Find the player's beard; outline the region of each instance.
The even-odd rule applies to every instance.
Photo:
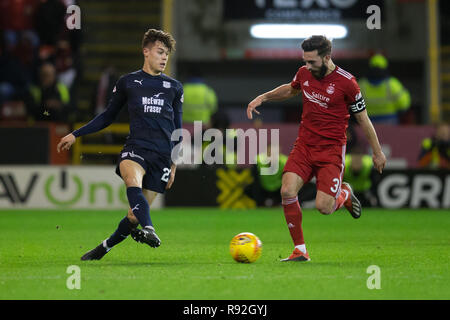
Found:
[[[324,59],[322,59],[322,65],[319,69],[319,70],[312,72],[312,74],[315,78],[319,80],[324,78],[325,75],[328,70],[328,68],[324,61]]]

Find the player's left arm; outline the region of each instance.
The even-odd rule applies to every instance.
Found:
[[[375,130],[372,123],[369,118],[365,109],[364,110],[353,115],[363,130],[373,151],[373,161],[375,169],[381,174],[385,166],[386,162],[386,158],[382,150]]]
[[[373,151],[373,155],[372,157],[375,169],[381,174],[386,164],[386,158],[381,148],[376,132],[370,119],[368,116],[364,99],[360,91],[360,89],[355,79],[353,78],[349,89],[348,90],[349,96],[354,102],[350,104],[349,108],[349,112],[353,114],[358,123],[361,127]]]
[[[174,122],[175,130],[183,128],[182,127],[182,106],[184,98],[184,94],[182,85],[180,84],[179,89],[178,87],[177,93],[173,102],[174,120]],[[173,183],[175,178],[176,166],[174,159],[172,159],[171,170],[169,180],[166,186],[166,189],[170,189]],[[182,136],[180,136],[180,139],[175,143],[178,144],[182,143]]]

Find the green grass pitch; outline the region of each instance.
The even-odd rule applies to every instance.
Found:
[[[366,209],[359,220],[354,220],[343,208],[330,216],[323,216],[315,210],[303,210],[303,228],[307,247],[311,257],[311,262],[282,263],[278,260],[289,255],[293,247],[281,208],[233,211],[216,209],[168,208],[152,211],[152,218],[162,242],[161,246],[155,249],[133,241],[130,237],[114,248],[101,261],[80,261],[81,255],[97,245],[114,231],[118,222],[124,215],[124,211],[106,211],[6,210],[0,211],[0,299],[134,299],[183,300],[253,300],[354,299],[450,299],[450,294],[450,212],[443,210],[406,210]],[[229,254],[229,242],[234,235],[245,231],[255,233],[263,242],[262,258],[252,264],[241,264],[234,262]],[[71,275],[66,269],[73,264],[80,268],[80,289],[67,289],[66,282]],[[372,274],[366,270],[371,264],[379,267],[380,289],[368,289],[367,280]]]

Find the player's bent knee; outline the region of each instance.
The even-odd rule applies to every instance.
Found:
[[[317,208],[320,213],[324,215],[329,215],[333,212],[327,208]]]
[[[282,185],[280,192],[282,198],[291,198],[297,196],[295,189],[295,188],[292,187],[288,185]]]
[[[327,203],[323,202],[316,201],[316,207],[317,209],[321,214],[328,215],[332,213],[333,213],[333,206]]]
[[[281,197],[284,198],[292,198],[297,197],[299,191],[303,185],[303,180],[296,174],[291,172],[287,172],[283,174],[282,181],[282,185],[280,191]]]

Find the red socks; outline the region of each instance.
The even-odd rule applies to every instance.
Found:
[[[301,223],[302,225],[302,212],[297,197],[292,198],[282,198],[282,204],[286,221],[293,241],[295,246],[304,244],[303,233]]]

